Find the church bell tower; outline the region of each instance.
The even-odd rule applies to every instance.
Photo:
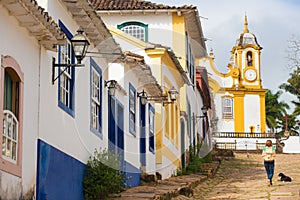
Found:
[[[233,96],[233,104],[234,114],[233,118],[234,122],[234,132],[248,132],[253,133],[262,132],[262,133],[266,131],[265,97],[266,89],[262,89],[261,68],[260,59],[262,47],[258,44],[256,36],[253,33],[249,32],[248,26],[247,16],[244,17],[244,30],[240,35],[231,51],[231,61],[228,66],[231,72],[232,86],[224,90]]]
[[[261,75],[260,70],[261,72],[260,61],[260,56],[262,48],[258,43],[255,35],[249,32],[248,26],[247,15],[244,18],[244,29],[237,40],[235,45],[231,51],[232,55],[231,64],[234,68],[238,68],[239,74],[240,74],[239,79],[235,81],[235,88],[262,88],[261,81]]]

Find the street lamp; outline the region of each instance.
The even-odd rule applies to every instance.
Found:
[[[105,81],[105,85],[104,86],[108,88],[110,96],[114,96],[115,94],[116,89],[117,85],[117,81],[115,80],[107,80],[109,81]]]
[[[205,118],[207,116],[207,112],[208,110],[207,106],[203,106],[201,109],[201,110],[203,114],[202,116],[196,116],[197,119]]]
[[[146,104],[148,100],[146,99],[148,98],[147,93],[143,90],[142,92],[138,92],[137,95],[137,96],[141,98],[141,104],[144,105]]]
[[[149,101],[152,99],[153,100],[162,100],[160,99],[164,100],[166,97],[166,95],[156,96],[148,96],[146,92],[143,90],[142,92],[138,92],[137,95],[137,96],[142,99],[141,100],[142,105],[144,105]],[[168,95],[169,94],[171,101],[169,102],[163,101],[163,107],[166,104],[174,103],[174,101],[176,101],[178,93],[174,86],[168,91]]]
[[[75,56],[77,60],[77,64],[65,64],[67,63],[59,64],[61,63],[57,64],[55,63],[55,59],[53,56],[52,61],[52,84],[54,84],[55,80],[57,80],[61,75],[63,73],[68,69],[71,67],[81,67],[85,66],[81,64],[81,60],[85,57],[89,44],[90,44],[87,39],[83,34],[83,30],[81,29],[80,28],[77,32],[77,33],[71,40],[71,45],[74,52]],[[59,76],[55,77],[55,68],[57,67],[66,67],[57,75]]]
[[[75,55],[78,64],[81,64],[81,61],[85,56],[87,52],[88,47],[90,44],[87,39],[83,34],[83,30],[81,29],[80,28],[77,32],[77,33],[71,40],[71,44],[73,48]]]

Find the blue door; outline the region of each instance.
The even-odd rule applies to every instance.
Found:
[[[115,148],[116,138],[116,134],[115,127],[116,129],[115,112],[115,102],[116,102],[114,98],[110,96],[108,98],[108,132],[108,148],[110,152],[116,153]]]
[[[116,125],[117,131],[117,153],[120,157],[121,161],[121,166],[123,170],[124,162],[124,109],[122,105],[118,102],[117,103],[117,127]]]
[[[121,165],[123,166],[124,162],[124,109],[121,103],[118,101],[113,97],[109,96],[108,103],[109,112],[108,113],[108,147],[110,151],[120,156]]]
[[[146,106],[144,105],[140,102],[140,162],[142,166],[146,166]]]

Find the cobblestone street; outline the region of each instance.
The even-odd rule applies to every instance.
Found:
[[[273,200],[277,199],[290,200],[295,200],[300,199],[300,154],[276,154],[275,171],[273,181],[273,186],[268,186],[267,178],[262,159],[260,154],[235,154],[235,158],[230,160],[223,160],[215,176],[202,182],[195,188],[193,197],[179,196],[172,199],[177,200],[184,199],[215,200],[235,199],[244,200]],[[279,181],[278,173],[282,172],[290,177],[294,180],[291,182],[283,182]]]

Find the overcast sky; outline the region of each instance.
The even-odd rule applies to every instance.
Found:
[[[281,83],[286,82],[291,71],[287,69],[287,64],[288,60],[286,58],[287,42],[293,35],[300,36],[300,0],[211,0],[148,0],[152,2],[178,6],[183,5],[195,5],[198,9],[205,37],[212,40],[206,42],[208,52],[212,48],[216,58],[215,63],[220,72],[226,72],[228,63],[230,58],[230,52],[244,27],[243,23],[245,12],[248,20],[248,30],[256,36],[258,42],[262,48],[261,56],[262,82],[264,88],[272,90],[273,93],[279,90],[278,87]],[[286,101],[290,99],[290,95],[283,94],[281,99]]]

